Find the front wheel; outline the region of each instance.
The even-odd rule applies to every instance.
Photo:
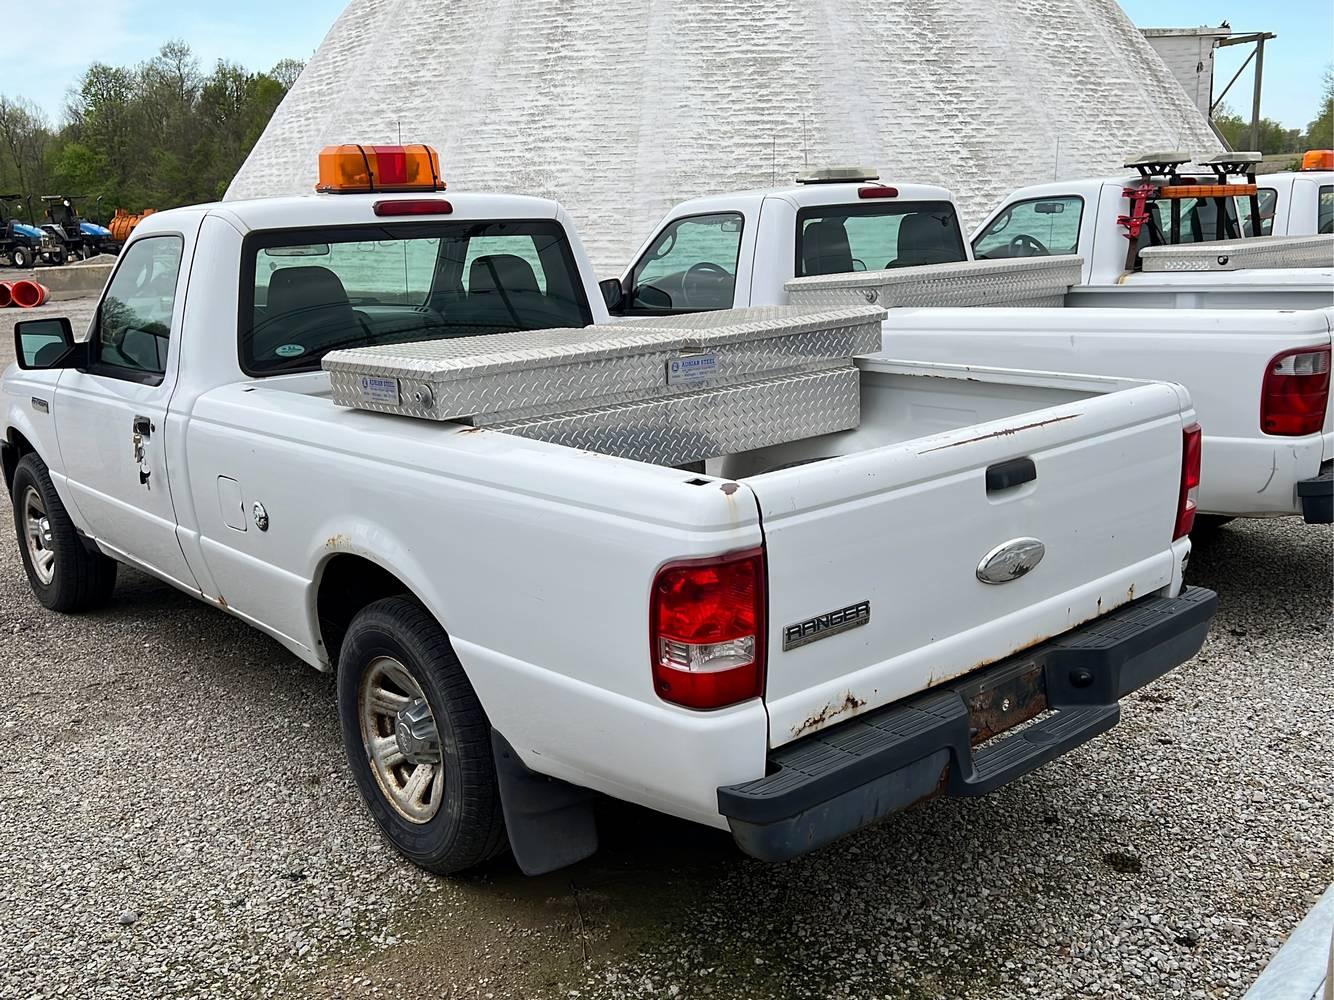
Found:
[[[355,617],[344,639],[338,662],[337,690],[341,728],[348,759],[363,800],[387,839],[405,858],[430,871],[447,875],[477,866],[501,852],[507,846],[488,719],[442,628],[420,604],[408,597],[392,597],[370,604]]]
[[[84,545],[51,481],[46,465],[36,454],[28,454],[17,464],[11,494],[20,553],[32,592],[47,609],[65,613],[89,611],[103,606],[109,601],[114,588],[117,566],[114,561]]]
[[[32,259],[28,251],[22,248],[15,248],[12,252],[11,257],[14,268],[27,269],[32,265]]]

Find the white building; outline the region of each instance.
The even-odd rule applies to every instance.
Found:
[[[320,147],[335,143],[427,142],[439,147],[449,184],[469,190],[505,190],[556,197],[570,208],[599,267],[608,275],[624,264],[660,214],[676,201],[705,193],[786,182],[805,164],[866,163],[878,166],[884,179],[944,183],[956,192],[968,222],[1008,189],[1046,179],[1112,170],[1137,150],[1167,147],[1202,152],[1220,148],[1203,115],[1113,0],[887,0],[877,4],[816,0],[352,0],[278,111],[228,192],[230,198],[312,190]]]
[[[1179,29],[1152,28],[1143,30],[1144,36],[1185,90],[1187,94],[1206,117],[1210,116],[1214,95],[1214,69],[1215,53],[1220,41],[1232,35],[1230,27],[1199,27]]]

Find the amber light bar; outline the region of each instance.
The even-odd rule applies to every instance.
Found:
[[[322,193],[421,192],[446,190],[446,184],[442,177],[438,151],[427,145],[368,146],[355,144],[324,147],[319,156],[319,181],[315,189]]]

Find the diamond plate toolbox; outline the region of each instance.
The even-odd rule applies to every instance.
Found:
[[[437,420],[466,420],[485,427],[600,406],[615,406],[737,385],[782,373],[818,371],[880,349],[884,309],[863,305],[815,309],[790,307],[756,308],[658,318],[588,328],[525,331],[333,351],[322,362],[330,374],[334,403],[350,407]]]
[[[572,447],[656,464],[672,466],[856,427],[860,419],[860,370],[853,364],[844,364],[827,370],[791,373],[734,384],[494,425],[492,429]]]
[[[1334,234],[1296,237],[1259,237],[1172,246],[1147,247],[1140,252],[1143,272],[1199,272],[1334,266]]]
[[[792,304],[824,308],[861,303],[885,307],[1008,306],[1062,306],[1066,292],[1081,280],[1083,261],[1078,255],[974,261],[923,265],[895,269],[795,278],[784,285]]]

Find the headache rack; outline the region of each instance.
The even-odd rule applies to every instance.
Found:
[[[1123,194],[1130,202],[1130,213],[1118,218],[1128,241],[1126,271],[1145,269],[1142,253],[1148,248],[1181,245],[1182,203],[1189,199],[1212,202],[1214,210],[1213,233],[1194,232],[1192,243],[1243,240],[1245,234],[1239,212],[1228,208],[1238,199],[1244,199],[1248,210],[1250,232],[1254,238],[1261,233],[1262,225],[1256,171],[1263,155],[1252,151],[1229,151],[1204,157],[1198,162],[1205,172],[1182,173],[1182,168],[1192,160],[1190,154],[1176,151],[1145,154],[1124,164],[1139,173],[1142,183],[1124,188]],[[1165,207],[1169,217],[1166,233],[1150,206]],[[1244,182],[1233,182],[1235,176],[1245,177]],[[1194,218],[1198,221],[1198,206]]]
[[[884,309],[864,305],[840,308],[766,307],[667,317],[583,328],[527,331],[396,344],[331,352],[322,361],[330,376],[334,403],[350,407],[484,428],[656,464],[677,466],[858,426],[860,418],[860,375],[851,358],[880,351]]]

